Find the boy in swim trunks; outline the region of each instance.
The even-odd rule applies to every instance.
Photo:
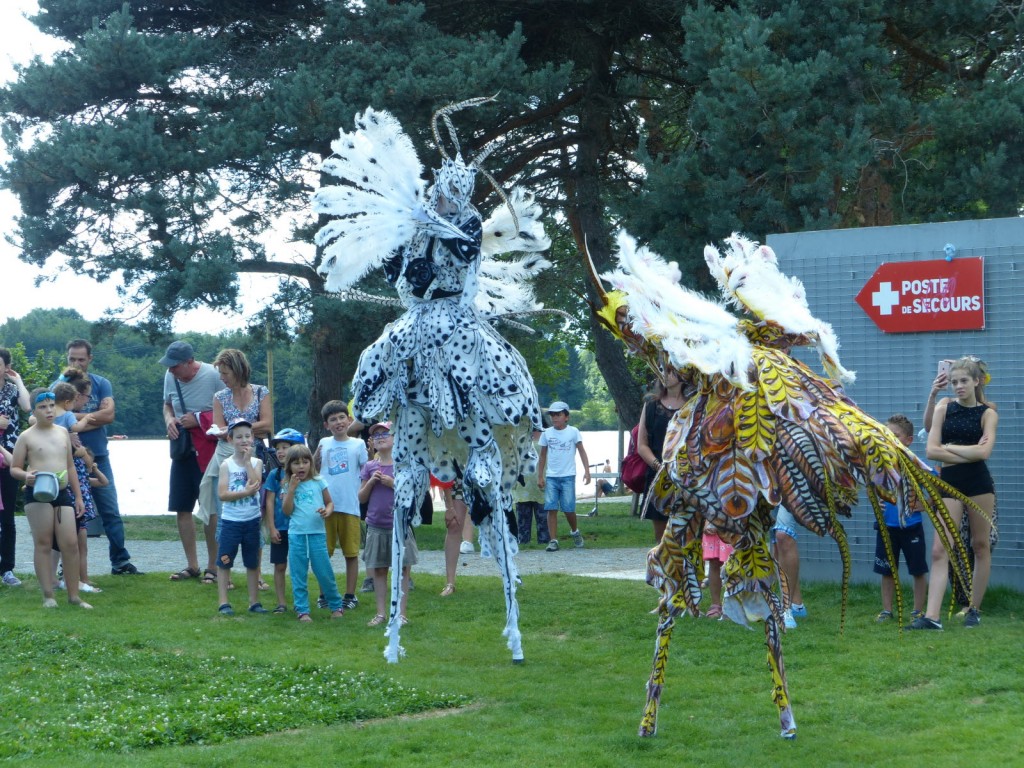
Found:
[[[30,524],[34,542],[34,567],[44,598],[44,607],[54,608],[57,604],[54,598],[54,575],[50,552],[55,536],[63,558],[69,603],[88,609],[92,606],[82,601],[79,595],[79,558],[76,519],[84,514],[84,505],[73,460],[71,440],[67,430],[54,424],[56,405],[54,393],[44,388],[38,388],[30,396],[36,423],[19,436],[13,452],[11,476],[24,483],[25,512]],[[58,475],[60,489],[57,497],[50,501],[36,501],[34,493],[36,477],[39,472],[49,472]]]

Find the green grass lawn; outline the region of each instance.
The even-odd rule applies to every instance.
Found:
[[[874,584],[853,588],[845,633],[839,634],[839,589],[835,585],[807,584],[803,590],[811,615],[783,640],[799,737],[794,743],[779,739],[777,714],[771,702],[762,635],[725,622],[684,618],[677,624],[657,737],[641,740],[636,736],[653,649],[656,592],[642,583],[558,576],[528,576],[520,592],[526,664],[513,666],[500,634],[504,613],[497,577],[462,577],[454,598],[439,598],[443,578],[418,574],[402,639],[408,655],[399,665],[385,664],[382,631],[364,626],[372,611],[365,604],[336,622],[315,609],[315,624],[301,625],[290,615],[220,617],[213,614],[213,592],[196,582],[173,584],[161,573],[134,578],[100,576],[94,611],[40,608],[40,593],[30,578],[22,589],[0,589],[0,757],[34,766],[306,766],[615,766],[942,766],[1019,764],[1023,594],[1003,589],[991,589],[980,629],[966,630],[952,621],[944,633],[897,633],[895,626],[873,624],[879,598]]]

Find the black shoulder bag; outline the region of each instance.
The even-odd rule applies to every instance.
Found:
[[[179,425],[178,434],[177,438],[170,439],[170,458],[173,460],[179,460],[188,458],[196,453],[189,430]],[[185,405],[181,388],[178,379],[174,377],[174,382],[178,393],[181,406],[184,414],[188,412]]]

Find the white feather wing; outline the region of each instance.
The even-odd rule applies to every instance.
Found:
[[[322,163],[321,170],[342,180],[344,184],[321,187],[312,198],[315,213],[333,218],[315,236],[316,245],[324,247],[324,259],[319,271],[326,276],[328,291],[340,291],[352,285],[370,271],[381,266],[388,256],[411,240],[417,229],[417,213],[422,207],[425,194],[425,182],[421,179],[422,168],[411,141],[391,113],[368,109],[355,117],[355,131],[348,133],[342,130],[338,139],[331,143],[334,154]]]
[[[541,221],[542,209],[529,192],[516,188],[508,195],[508,205],[501,203],[483,224],[480,266],[478,272],[478,290],[474,302],[477,310],[489,317],[535,311],[543,307],[535,299],[533,283],[538,274],[552,264],[539,254],[550,247],[550,241],[545,232]],[[526,256],[516,259],[498,259],[497,255],[512,252],[526,253]],[[513,218],[510,207],[516,212]]]
[[[508,196],[508,204],[499,205],[483,224],[481,251],[484,260],[501,253],[514,252],[537,252],[550,248],[550,240],[546,235],[541,220],[542,208],[534,199],[533,195],[519,188],[514,188]],[[515,211],[514,219],[510,208]]]

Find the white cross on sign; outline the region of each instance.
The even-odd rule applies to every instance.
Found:
[[[879,309],[879,314],[885,316],[892,314],[892,308],[899,305],[900,301],[900,293],[892,289],[892,283],[888,282],[879,282],[879,289],[871,294],[872,298],[872,305]]]

